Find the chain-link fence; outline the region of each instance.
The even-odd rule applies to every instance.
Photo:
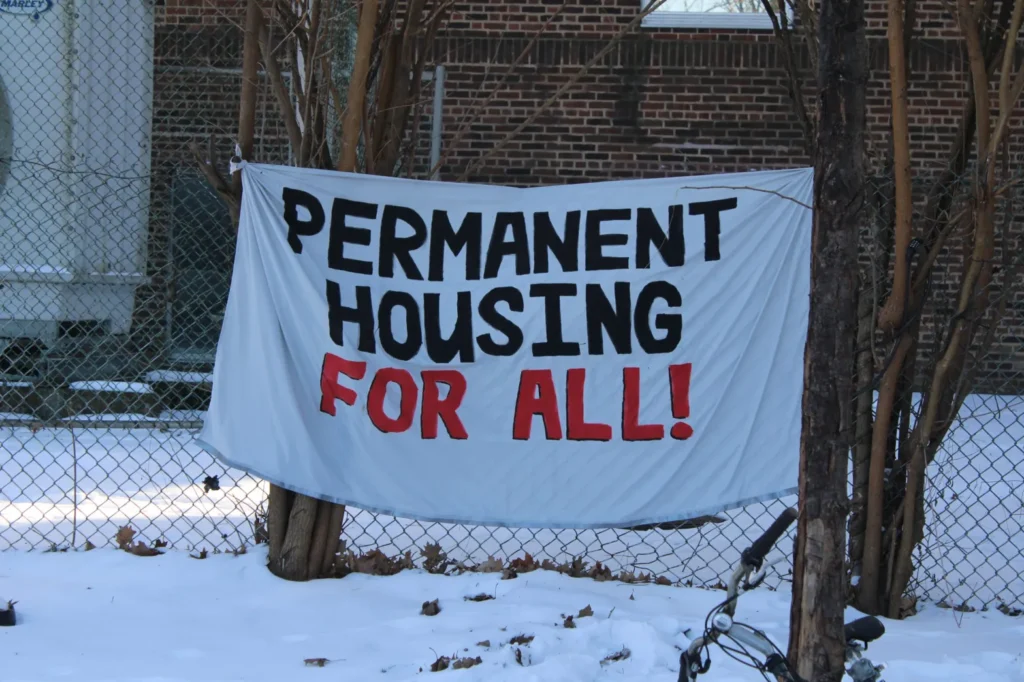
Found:
[[[118,528],[131,525],[146,541],[163,540],[176,549],[229,551],[262,539],[267,484],[222,465],[193,442],[210,396],[212,364],[227,292],[234,245],[229,213],[196,167],[195,152],[225,169],[238,125],[243,1],[155,3],[138,0],[60,2],[38,15],[0,15],[0,43],[10,47],[0,70],[0,530],[0,551],[112,545]],[[912,588],[921,596],[973,607],[1024,604],[1024,454],[1019,443],[1024,432],[1024,344],[1019,336],[1024,300],[1013,277],[1002,283],[1006,305],[995,343],[977,363],[982,394],[969,396],[928,472],[927,517]],[[580,557],[613,570],[658,575],[678,584],[711,585],[718,583],[743,550],[794,498],[787,498],[661,528],[588,531],[514,529],[424,523],[349,509],[342,534],[349,548],[393,555],[439,543],[452,559],[473,562],[524,555],[561,562]],[[284,162],[291,158],[288,134],[277,115],[268,75],[259,71],[256,158]],[[427,172],[432,125],[431,78],[427,72],[417,126],[416,172]],[[768,582],[779,586],[789,571],[789,542],[782,543],[784,558]],[[887,279],[888,265],[861,273],[865,285]],[[937,297],[927,315],[943,320],[945,300]],[[466,144],[481,145],[488,140],[473,131]],[[876,350],[874,367],[884,364],[885,348]],[[289,84],[292,76],[285,59],[282,76]],[[470,112],[452,109],[455,119]]]

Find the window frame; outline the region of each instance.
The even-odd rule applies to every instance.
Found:
[[[642,18],[641,28],[651,29],[666,28],[701,29],[718,29],[727,30],[731,29],[772,31],[773,27],[770,16],[764,12],[697,12],[666,10],[657,10]],[[641,11],[649,0],[639,0]]]

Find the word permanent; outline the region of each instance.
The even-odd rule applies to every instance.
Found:
[[[385,280],[448,283],[445,294],[421,291],[415,295],[401,284],[380,292],[380,286],[342,284],[326,280],[330,336],[335,345],[345,346],[346,324],[358,325],[356,348],[363,353],[383,352],[399,360],[409,361],[424,350],[434,363],[474,362],[478,355],[511,356],[522,351],[525,341],[519,318],[530,317],[528,307],[540,305],[545,332],[528,346],[534,357],[574,356],[614,353],[672,353],[680,342],[682,331],[681,296],[677,287],[668,280],[649,280],[640,285],[622,280],[596,285],[577,273],[650,269],[657,260],[670,269],[682,267],[686,260],[684,213],[703,221],[703,260],[719,261],[722,214],[737,207],[737,198],[670,205],[660,217],[651,207],[633,207],[572,210],[554,216],[550,211],[463,212],[453,221],[452,211],[437,208],[427,216],[410,207],[334,198],[329,212],[315,195],[286,186],[282,193],[288,245],[295,254],[303,253],[303,239],[328,230],[327,266],[332,270]],[[586,339],[566,339],[563,318],[567,309],[583,309],[586,322]],[[453,308],[458,312],[453,330],[446,333],[440,329],[441,310]],[[505,279],[546,274],[545,281],[504,286]],[[504,284],[487,290],[466,283],[500,278]],[[564,281],[551,281],[550,275],[561,273]]]

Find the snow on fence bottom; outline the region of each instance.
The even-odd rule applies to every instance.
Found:
[[[112,545],[119,527],[130,525],[146,540],[162,539],[175,548],[224,551],[254,543],[265,510],[266,484],[240,472],[226,468],[195,444],[193,430],[120,427],[116,424],[84,428],[0,427],[0,550]],[[965,403],[961,417],[929,471],[926,538],[918,552],[914,589],[922,597],[975,608],[999,605],[1024,606],[1024,423],[1024,399],[974,395]],[[425,545],[436,543],[455,561],[480,562],[492,556],[509,559],[526,554],[560,563],[579,557],[590,563],[601,562],[614,572],[651,573],[681,584],[706,585],[716,584],[739,557],[740,551],[764,530],[785,506],[796,502],[790,498],[738,508],[680,529],[536,530],[426,523],[350,509],[343,538],[354,552],[378,549],[390,556],[410,551],[417,560]],[[778,587],[790,569],[791,541],[784,540],[777,551],[783,555],[767,583]]]

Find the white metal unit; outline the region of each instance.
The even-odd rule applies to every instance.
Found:
[[[53,344],[62,323],[89,321],[100,323],[110,334],[126,333],[130,327],[135,290],[144,281],[148,228],[153,76],[153,8],[151,0],[0,0],[0,167],[0,286],[0,339],[27,338]]]

